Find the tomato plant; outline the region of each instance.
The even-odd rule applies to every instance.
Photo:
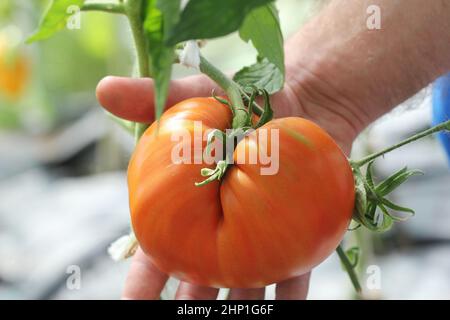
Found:
[[[348,160],[330,136],[313,122],[299,118],[273,119],[269,95],[283,88],[285,74],[282,36],[275,4],[271,0],[227,1],[192,0],[188,2],[177,0],[121,0],[113,2],[74,0],[53,0],[37,32],[29,38],[29,42],[45,39],[64,27],[70,16],[69,6],[79,6],[81,11],[100,11],[123,15],[128,19],[135,45],[139,76],[154,78],[156,122],[151,125],[114,118],[126,128],[134,132],[137,146],[129,165],[128,176],[130,205],[133,231],[117,257],[127,257],[133,254],[138,243],[160,269],[178,278],[203,285],[239,287],[259,287],[307,272],[322,261],[335,249],[356,289],[361,290],[355,271],[358,250],[353,248],[346,251],[339,245],[351,220],[375,232],[387,231],[395,222],[414,212],[387,200],[389,193],[419,171],[403,168],[378,184],[374,181],[371,168],[376,158],[403,145],[436,132],[450,129],[450,120],[386,149],[358,160]],[[240,69],[231,80],[201,55],[197,40],[209,39],[226,35],[237,30],[241,39],[252,44],[258,53],[255,64]],[[164,113],[172,67],[177,62],[197,69],[208,76],[222,88],[227,97],[195,98],[181,102]],[[266,164],[258,156],[256,162],[239,163],[240,155],[260,154],[265,147],[278,161],[278,171],[270,176],[261,174]],[[199,144],[195,139],[181,144],[190,155],[191,162],[174,162],[174,150],[179,147],[173,136],[195,136],[197,123],[201,123]],[[256,96],[262,96],[264,103],[262,107],[257,103]],[[272,153],[272,146],[277,146],[277,154]]]

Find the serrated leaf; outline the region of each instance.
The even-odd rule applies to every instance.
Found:
[[[74,13],[68,10],[71,6],[76,6],[80,7],[84,4],[85,0],[53,0],[51,3],[44,16],[37,31],[26,40],[26,43],[31,43],[35,41],[43,40],[48,38],[58,31],[66,27],[67,19]]]
[[[159,119],[164,109],[167,98],[174,56],[174,46],[167,46],[164,41],[164,38],[171,28],[177,23],[179,16],[180,0],[149,0],[147,7],[146,17],[144,23],[144,28],[149,44],[149,51],[151,58],[151,63],[152,75],[154,80],[155,100],[155,118]]]
[[[265,89],[270,95],[278,91],[283,87],[284,81],[283,75],[279,69],[273,64],[268,61],[267,58],[258,58],[257,63],[242,69],[234,75],[233,79],[243,87],[247,87],[254,86],[260,89]]]
[[[248,13],[244,20],[244,21],[239,30],[239,34],[242,40],[247,42],[250,40],[257,51],[259,56],[266,58],[279,69],[284,79],[284,61],[283,36],[280,27],[277,10],[274,4],[270,3],[257,8]]]
[[[258,7],[273,1],[273,0],[216,0],[190,0],[184,9],[182,13],[179,21],[166,38],[166,43],[170,45],[174,45],[182,41],[197,39],[208,39],[223,36],[235,31],[240,27],[248,13]]]

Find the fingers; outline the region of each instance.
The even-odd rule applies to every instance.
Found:
[[[157,269],[155,265],[150,260],[140,248],[139,248],[132,260],[131,266],[126,280],[124,290],[122,295],[122,299],[151,300],[160,298],[160,294],[166,283],[168,276]]]
[[[219,289],[208,287],[199,286],[185,282],[182,282],[181,281],[175,296],[175,299],[180,300],[212,300],[217,298],[218,293]]]
[[[265,288],[256,288],[254,289],[232,289],[230,290],[230,294],[228,298],[230,300],[263,300],[265,296]]]
[[[122,299],[134,299],[138,300],[151,299],[159,299],[161,293],[168,278],[168,276],[156,268],[156,267],[144,253],[139,248],[133,259],[122,296]],[[276,299],[285,300],[306,299],[309,287],[310,273],[304,275],[283,281],[276,285]],[[179,300],[206,299],[216,299],[218,294],[219,289],[200,286],[184,282],[180,282],[175,298]],[[256,289],[231,289],[229,299],[232,300],[264,300],[265,288],[258,288]]]
[[[133,121],[151,123],[154,119],[154,101],[153,80],[148,78],[128,78],[108,76],[101,80],[98,85],[96,90],[98,102],[107,110],[119,117]],[[193,97],[210,96],[213,88],[219,93],[221,92],[215,83],[204,75],[197,75],[171,81],[166,107],[169,107],[185,99]]]
[[[306,299],[309,287],[310,273],[297,277],[286,280],[277,284],[276,287],[276,300],[302,300]]]

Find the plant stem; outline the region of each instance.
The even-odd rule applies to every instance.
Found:
[[[144,32],[142,16],[144,1],[140,0],[127,0],[125,7],[125,11],[127,15],[130,25],[136,49],[139,69],[139,77],[150,77],[149,61],[148,54],[148,46]]]
[[[346,254],[342,248],[340,244],[336,249],[336,251],[345,269],[348,274],[353,285],[355,289],[360,294],[362,290],[357,276],[355,272],[355,270],[348,259],[348,258]]]
[[[398,148],[417,140],[429,135],[436,133],[440,131],[446,130],[450,131],[450,120],[435,126],[429,129],[414,135],[407,139],[403,140],[403,141],[385,149],[367,156],[357,161],[351,161],[352,164],[358,166],[362,166],[377,158]]]
[[[99,11],[111,13],[121,14],[125,14],[125,8],[123,4],[124,3],[110,3],[98,2],[100,3],[93,2],[89,2],[84,4],[81,8],[82,11]]]
[[[252,106],[253,111],[257,116],[261,116],[263,114],[263,110],[256,101],[253,101]],[[243,95],[244,100],[249,101],[250,101],[250,98],[248,94],[243,90],[241,90],[241,94]]]
[[[231,102],[231,106],[233,113],[232,129],[233,127],[235,129],[244,127],[246,125],[248,116],[244,105],[241,96],[241,92],[239,86],[232,80],[227,77],[227,76],[214,66],[202,56],[200,58],[200,71],[205,74],[214,81],[224,90]]]
[[[148,44],[145,35],[143,25],[142,12],[144,8],[144,0],[127,0],[125,4],[125,12],[128,18],[130,25],[134,41],[137,54],[137,58],[139,70],[139,77],[150,77],[149,59],[148,48]],[[144,123],[136,123],[135,130],[135,141],[137,142],[145,130],[149,126]]]

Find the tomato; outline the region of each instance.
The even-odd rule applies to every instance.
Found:
[[[202,121],[204,131],[216,128],[222,130],[230,127],[231,113],[228,108],[212,98],[193,98],[181,102],[164,113],[159,124],[155,123],[144,133],[133,154],[128,169],[129,196],[132,225],[140,245],[156,266],[165,272],[182,280],[205,286],[250,288],[263,286],[305,273],[321,262],[336,249],[348,227],[354,206],[354,182],[352,172],[346,157],[331,137],[316,124],[301,118],[282,118],[271,121],[255,131],[277,129],[279,134],[279,171],[272,175],[261,175],[262,162],[232,164],[222,179],[197,188],[194,183],[204,179],[200,174],[201,168],[208,167],[205,163],[191,164],[174,164],[171,157],[172,150],[178,142],[171,138],[172,134],[187,131],[193,134],[196,121]],[[250,135],[238,143],[234,152],[235,160],[238,152],[250,152],[261,147],[263,140],[258,140],[256,135]],[[193,143],[189,146],[192,152],[206,147],[204,142],[197,145]],[[275,143],[268,132],[266,143]]]
[[[0,38],[0,95],[2,93],[11,99],[17,99],[22,93],[29,74],[29,63],[25,56],[19,52],[14,52],[14,57],[12,54],[11,49],[7,47],[6,42],[3,38]]]

